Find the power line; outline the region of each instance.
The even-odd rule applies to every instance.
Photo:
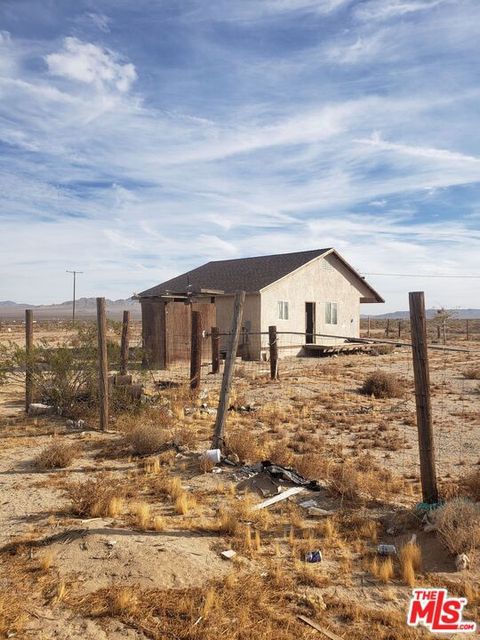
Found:
[[[480,278],[480,275],[464,274],[453,275],[451,274],[410,274],[388,273],[364,273],[363,276],[377,276],[400,277],[430,278],[472,278],[476,279]]]

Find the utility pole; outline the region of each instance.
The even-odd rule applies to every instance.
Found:
[[[66,270],[67,273],[69,273],[73,274],[73,306],[72,321],[72,325],[75,325],[75,317],[76,297],[76,275],[78,274],[82,274],[84,273],[80,271],[70,270]]]
[[[433,429],[430,389],[430,382],[424,292],[409,292],[409,299],[413,364],[415,387],[417,423],[420,460],[420,466],[423,502],[430,504],[438,502],[438,492],[436,474]]]

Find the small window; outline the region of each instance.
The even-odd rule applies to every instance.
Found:
[[[326,303],[325,312],[325,320],[326,324],[337,324],[337,303],[333,303],[330,302]]]
[[[288,302],[289,301],[279,301],[278,304],[278,317],[279,319],[288,320],[289,315]]]

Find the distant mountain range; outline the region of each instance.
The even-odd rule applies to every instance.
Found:
[[[31,305],[24,303],[18,303],[11,301],[0,301],[0,319],[15,319],[22,318],[24,313],[25,309],[33,309],[36,317],[43,319],[59,319],[70,318],[72,315],[72,301],[66,301],[61,303],[46,305]],[[137,319],[141,317],[141,311],[139,302],[131,299],[122,299],[114,300],[106,299],[106,308],[108,317],[116,319],[121,317],[123,310],[130,310],[132,319]],[[96,313],[96,298],[87,298],[83,297],[76,300],[76,316],[78,319],[94,317]]]
[[[446,311],[448,311],[453,319],[480,319],[480,309],[451,309]],[[409,311],[397,311],[388,313],[376,315],[369,315],[372,319],[409,319]],[[434,318],[437,314],[439,310],[437,309],[426,309],[426,315],[428,319]],[[362,315],[361,318],[367,318],[368,315]]]

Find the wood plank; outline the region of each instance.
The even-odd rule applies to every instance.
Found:
[[[293,487],[288,489],[277,495],[267,499],[264,501],[254,506],[251,510],[259,510],[276,503],[286,499],[291,496],[299,493],[304,491],[304,487]]]
[[[302,615],[296,616],[302,621],[308,625],[315,629],[324,635],[331,640],[344,640],[340,636],[319,625],[314,621],[307,617]]]

